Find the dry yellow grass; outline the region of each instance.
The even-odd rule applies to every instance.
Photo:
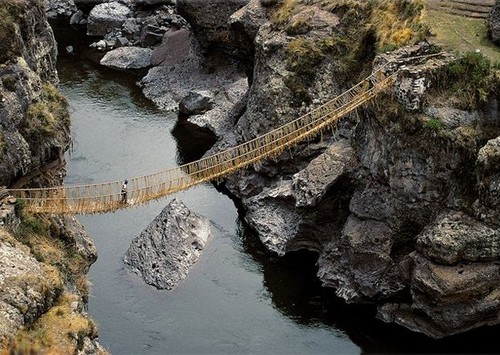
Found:
[[[97,331],[93,322],[87,317],[78,312],[71,311],[71,302],[78,301],[78,297],[74,295],[66,294],[62,296],[58,305],[52,308],[38,319],[33,326],[18,333],[13,341],[11,351],[19,353],[67,354],[74,354],[83,340],[87,336],[93,338],[97,335]]]

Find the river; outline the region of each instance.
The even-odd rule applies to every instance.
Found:
[[[284,258],[279,258],[263,249],[256,236],[240,221],[237,208],[229,198],[215,189],[212,184],[205,184],[146,205],[103,215],[77,216],[97,245],[99,259],[91,268],[89,275],[92,285],[88,311],[98,325],[101,343],[113,354],[229,353],[276,354],[303,354],[324,353],[335,354],[379,352],[467,352],[488,351],[492,348],[471,347],[471,343],[492,337],[496,328],[445,341],[434,341],[394,326],[384,324],[374,319],[374,306],[348,306],[335,297],[332,291],[321,288],[315,276],[315,255],[307,252],[294,253]],[[176,125],[177,115],[159,111],[143,97],[134,83],[138,77],[105,70],[79,57],[61,56],[58,65],[61,89],[71,103],[73,146],[67,155],[68,165],[66,184],[86,183],[119,180],[158,171],[192,158],[203,138],[188,128]],[[180,199],[193,211],[209,218],[212,224],[213,235],[199,261],[174,291],[159,290],[145,284],[140,278],[125,271],[122,259],[130,243],[174,197]]]

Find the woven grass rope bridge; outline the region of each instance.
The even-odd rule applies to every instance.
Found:
[[[121,188],[122,181],[107,182],[94,184],[43,188],[7,189],[10,194],[24,201],[26,211],[34,213],[67,214],[92,214],[109,212],[143,203],[184,190],[201,183],[218,179],[266,159],[277,156],[287,150],[292,146],[311,138],[332,127],[344,117],[392,86],[396,79],[399,71],[399,63],[389,62],[377,70],[371,75],[342,94],[304,115],[271,131],[236,146],[193,162],[148,175],[128,179],[127,203],[122,203]],[[440,55],[440,53],[430,55],[408,58],[403,60],[419,59]]]

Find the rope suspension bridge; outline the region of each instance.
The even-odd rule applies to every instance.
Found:
[[[93,184],[42,188],[8,189],[8,194],[25,201],[24,209],[29,212],[36,213],[65,214],[92,214],[109,212],[147,202],[191,187],[204,182],[216,180],[268,158],[277,156],[294,145],[311,138],[332,127],[343,118],[387,89],[395,82],[399,69],[388,75],[384,74],[388,65],[395,63],[389,62],[364,80],[340,95],[306,114],[269,132],[241,144],[190,163],[152,174],[128,179],[127,202],[123,202],[121,193],[122,181],[118,181]]]

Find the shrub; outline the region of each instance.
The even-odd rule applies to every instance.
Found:
[[[27,111],[27,119],[24,128],[26,134],[37,142],[41,141],[43,138],[56,136],[59,130],[69,126],[70,122],[70,118],[68,110],[68,105],[67,101],[54,85],[50,84],[44,84],[42,92],[41,100],[30,105]]]

